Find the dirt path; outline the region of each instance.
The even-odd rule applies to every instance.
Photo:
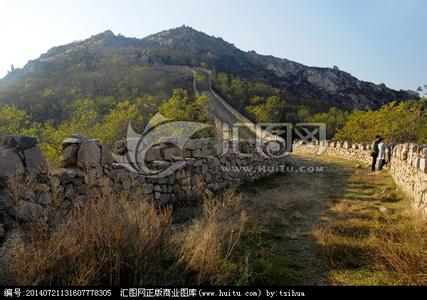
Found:
[[[372,250],[372,229],[382,222],[386,224],[397,215],[396,213],[401,206],[399,192],[394,189],[392,179],[385,173],[378,175],[372,175],[367,168],[360,166],[357,162],[347,161],[337,159],[293,154],[289,158],[290,167],[284,174],[269,178],[241,187],[239,191],[243,194],[243,205],[249,213],[251,222],[248,234],[242,239],[252,270],[252,282],[262,284],[293,284],[316,285],[339,284],[358,284],[349,278],[349,274],[354,274],[355,270],[363,270],[363,276],[376,278],[375,265],[366,259],[370,255],[363,246],[367,242]],[[325,244],[321,239],[325,239],[324,228],[334,233]],[[336,260],[341,265],[336,268]],[[398,232],[390,227],[394,234]],[[365,271],[373,269],[371,273]],[[343,245],[339,243],[346,241]]]

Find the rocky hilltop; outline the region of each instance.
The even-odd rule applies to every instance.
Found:
[[[311,67],[285,59],[257,54],[253,51],[245,52],[220,38],[210,36],[186,26],[168,30],[139,39],[116,35],[110,30],[93,36],[88,39],[53,48],[38,58],[29,62],[21,69],[15,69],[0,81],[0,103],[14,103],[21,107],[36,102],[44,107],[63,99],[105,96],[113,96],[119,98],[134,97],[151,92],[167,92],[164,87],[191,87],[192,78],[178,69],[161,73],[156,68],[169,65],[202,66],[215,71],[231,74],[250,80],[260,81],[287,91],[291,98],[320,101],[330,106],[335,106],[345,109],[375,109],[393,100],[401,101],[408,99],[418,98],[418,93],[410,91],[396,91],[385,86],[359,80],[350,74],[340,70],[336,67],[328,68]],[[62,86],[61,92],[49,93],[50,89],[56,90],[58,86]],[[116,86],[124,86],[122,94],[118,94]],[[47,99],[39,100],[40,95],[48,95]],[[166,81],[166,84],[155,84],[159,81]]]

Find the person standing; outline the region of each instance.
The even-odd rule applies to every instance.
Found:
[[[387,147],[383,140],[382,136],[379,140],[378,147],[378,156],[379,164],[378,169],[381,171],[383,167],[386,163],[386,149]]]
[[[379,152],[379,150],[378,145],[381,138],[381,136],[377,135],[373,143],[372,144],[371,148],[372,150],[371,154],[372,160],[372,171],[374,172],[376,169],[377,160]]]

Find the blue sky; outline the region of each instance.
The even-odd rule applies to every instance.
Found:
[[[327,0],[226,0],[205,1],[201,0],[138,0],[38,0],[0,0],[0,32],[1,36],[0,59],[0,77],[4,76],[12,64],[21,68],[29,59],[33,59],[55,46],[86,38],[108,29],[127,36],[140,38],[159,31],[185,24],[214,36],[219,36],[242,49],[289,59],[308,65],[330,67],[335,65],[362,80],[385,84],[396,89],[413,89],[422,84],[427,84],[427,27],[425,23],[427,12],[427,0],[359,0],[349,1]]]

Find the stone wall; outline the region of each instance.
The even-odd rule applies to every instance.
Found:
[[[168,145],[162,145],[151,148],[145,155],[143,160],[146,168],[159,171],[178,166],[176,170],[170,172],[165,176],[150,176],[130,171],[130,165],[124,161],[120,164],[113,161],[113,156],[105,146],[99,144],[98,140],[91,140],[76,136],[64,140],[63,146],[64,151],[63,168],[51,173],[55,184],[67,200],[80,201],[87,197],[109,197],[113,193],[126,193],[142,189],[146,196],[162,206],[168,204],[197,198],[204,194],[214,193],[234,185],[238,185],[244,182],[250,182],[277,172],[284,168],[285,158],[279,159],[270,159],[260,154],[254,142],[240,142],[234,147],[232,141],[209,139],[189,140],[182,149]],[[126,155],[128,150],[124,142],[117,142],[115,152],[121,155]]]
[[[409,198],[413,199],[412,204],[414,208],[421,211],[427,215],[427,145],[405,144],[399,144],[390,148],[390,172],[396,183]],[[337,141],[333,142],[327,141],[321,143],[317,142],[310,144],[303,143],[302,141],[296,141],[293,148],[296,153],[302,153],[333,156],[345,159],[356,160],[364,163],[371,164],[372,159],[370,155],[371,151],[370,146],[362,143],[354,144],[347,142]]]
[[[13,226],[25,226],[38,219],[51,216],[53,212],[67,213],[71,207],[99,198],[117,199],[124,197],[135,199],[150,199],[160,206],[196,199],[203,195],[217,192],[229,187],[256,180],[262,177],[269,176],[285,168],[285,157],[278,159],[271,159],[260,154],[254,142],[242,142],[234,144],[230,141],[211,139],[188,140],[182,149],[166,144],[151,148],[144,157],[143,162],[149,170],[157,172],[174,166],[178,166],[164,176],[148,175],[133,171],[123,158],[132,154],[124,142],[116,143],[115,155],[97,140],[75,135],[63,140],[63,156],[61,161],[62,169],[49,170],[35,139],[27,136],[4,136],[0,140],[0,242]]]
[[[17,222],[28,222],[49,212],[52,198],[51,195],[51,188],[47,165],[39,147],[37,145],[37,140],[31,137],[20,135],[5,135],[0,137],[0,241],[4,238],[5,232],[9,231]]]

